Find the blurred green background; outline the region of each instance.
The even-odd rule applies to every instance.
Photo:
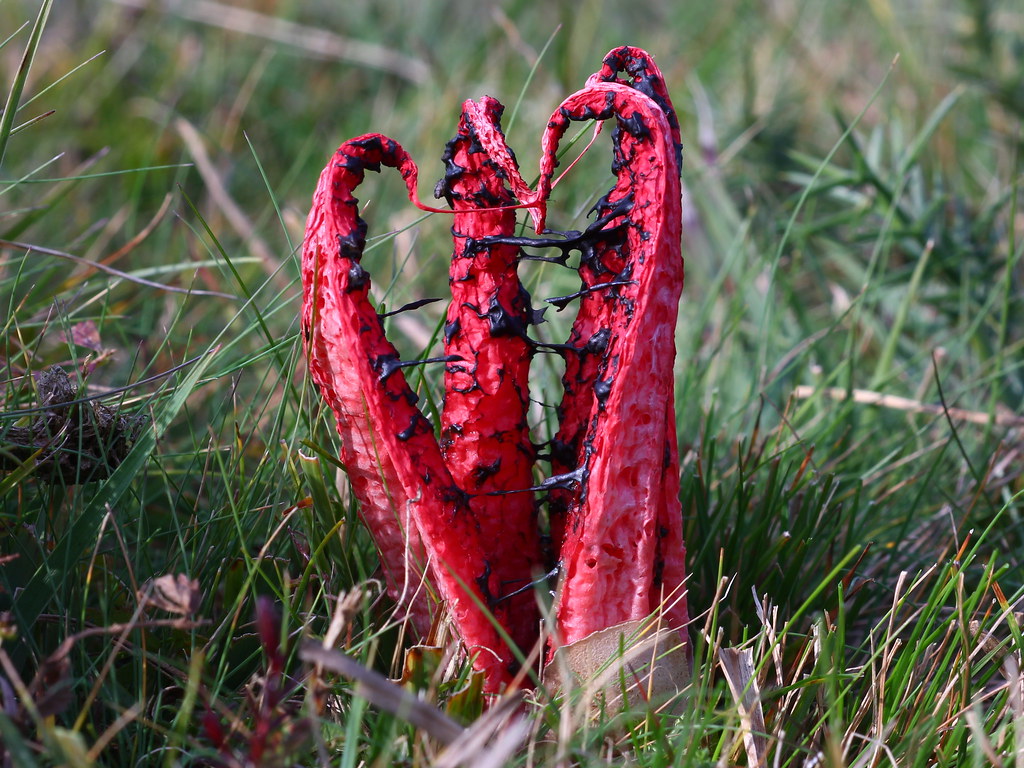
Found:
[[[307,382],[299,332],[298,246],[318,173],[342,140],[371,131],[400,141],[420,165],[420,194],[428,201],[463,100],[489,94],[505,102],[507,138],[531,181],[542,128],[563,97],[581,87],[609,49],[625,43],[649,49],[665,74],[682,126],[686,281],[677,334],[677,405],[684,509],[695,614],[715,602],[726,642],[741,642],[760,621],[755,595],[767,595],[800,634],[820,611],[849,611],[850,638],[839,638],[831,674],[859,687],[849,700],[867,701],[867,633],[889,611],[898,574],[947,563],[968,540],[967,585],[986,595],[990,554],[1010,594],[1023,582],[1024,218],[1019,205],[1024,110],[1024,10],[1013,0],[790,0],[509,2],[56,0],[41,36],[0,169],[0,300],[3,410],[36,405],[32,373],[62,364],[96,394],[162,374],[202,353],[204,365],[134,387],[110,403],[152,417],[155,428],[132,460],[139,473],[85,486],[60,486],[25,473],[0,477],[0,556],[0,612],[32,578],[41,621],[18,629],[25,677],[81,624],[99,628],[132,619],[137,586],[161,574],[186,573],[201,583],[201,614],[218,622],[210,630],[152,632],[150,650],[110,651],[104,637],[75,646],[70,714],[91,745],[135,701],[150,719],[119,732],[113,746],[126,765],[198,731],[180,707],[183,689],[234,706],[262,659],[249,622],[255,597],[270,592],[284,609],[285,634],[321,628],[336,595],[374,576],[375,554],[332,463],[338,436]],[[413,209],[396,174],[384,174],[359,188],[373,240],[364,260],[387,307],[447,293],[450,219]],[[572,229],[612,181],[607,133],[552,198],[551,226]],[[5,0],[0,15],[0,84],[14,84],[40,2]],[[390,323],[389,333],[404,353],[418,355],[432,344],[446,305],[441,301]],[[356,622],[351,649],[365,662],[394,670],[396,656],[376,648],[388,612],[376,602]],[[572,271],[526,262],[520,271],[536,303],[579,286]],[[535,398],[550,403],[559,398],[558,364],[549,354],[535,360]],[[828,388],[903,397],[911,406],[842,403]],[[807,685],[806,710],[780,725],[793,735],[811,721],[824,672]],[[537,329],[547,342],[564,340],[572,309]],[[429,406],[441,371],[409,374]],[[949,594],[936,588],[929,607],[937,627],[950,613]],[[940,697],[925,731],[945,734],[947,703]],[[893,730],[911,756],[920,737],[913,724]],[[366,737],[389,756],[394,723]],[[822,581],[840,561],[852,568],[845,583]],[[551,430],[550,409],[537,415],[537,442]],[[918,656],[903,668],[949,671]],[[715,598],[720,575],[735,577],[735,588]],[[901,698],[887,703],[895,718],[910,710]],[[943,403],[974,418],[945,418]],[[61,253],[128,274],[112,275]],[[847,717],[841,697],[829,716]],[[709,699],[707,723],[722,709]],[[140,277],[183,292],[141,285]],[[223,295],[185,295],[189,287]]]
[[[757,365],[767,365],[836,316],[832,310],[860,292],[865,275],[847,257],[869,264],[881,217],[895,215],[894,225],[923,243],[937,233],[955,240],[947,248],[939,238],[928,270],[971,279],[976,300],[996,276],[992,258],[965,265],[957,253],[997,248],[991,212],[1016,172],[1022,111],[1021,14],[1013,3],[982,0],[919,2],[599,2],[281,2],[239,3],[113,1],[57,3],[33,66],[27,96],[56,85],[18,113],[27,119],[54,108],[48,118],[12,137],[5,164],[8,177],[54,178],[166,166],[170,168],[80,180],[69,186],[24,184],[7,192],[11,209],[37,209],[43,189],[56,216],[25,215],[7,233],[90,256],[117,251],[155,215],[168,192],[175,196],[173,213],[130,258],[133,268],[207,260],[208,244],[189,233],[179,189],[230,255],[255,258],[280,289],[297,275],[293,256],[318,171],[340,141],[363,132],[380,131],[401,141],[421,165],[421,192],[426,199],[442,170],[438,155],[455,128],[461,100],[491,93],[507,105],[506,132],[527,174],[536,166],[539,131],[560,99],[581,86],[610,47],[629,42],[654,53],[672,90],[685,137],[687,283],[699,291],[715,283],[730,253],[741,247],[744,266],[759,258],[768,278],[785,268],[800,299],[799,330],[758,342]],[[376,276],[386,286],[404,263],[415,278],[395,284],[393,302],[443,293],[448,251],[447,223],[435,218],[377,259]],[[567,229],[583,214],[609,179],[607,152],[593,151],[553,201],[564,213],[554,223]],[[400,183],[387,175],[366,189],[373,234],[397,230],[420,218],[402,199]],[[794,227],[778,253],[772,253],[805,182],[838,141],[835,161],[847,176],[824,176],[811,199],[814,223]],[[155,304],[123,330],[145,347],[159,331]],[[0,9],[0,25],[12,34],[33,14],[33,3],[7,2]],[[901,284],[909,276],[913,257],[877,260]],[[17,67],[20,45],[7,45],[0,60],[8,81]],[[768,297],[761,284],[744,301],[789,303],[793,295]],[[901,192],[902,212],[883,211],[876,198]],[[709,317],[690,316],[689,333],[707,333]],[[897,189],[883,173],[911,171],[907,184]],[[839,137],[863,110],[853,143]],[[214,289],[219,279],[207,270],[196,285]],[[919,339],[940,347],[948,342],[935,330]],[[444,309],[438,305],[425,310],[429,325]],[[850,188],[846,195],[825,188],[839,181]],[[218,311],[204,301],[193,312]],[[910,377],[926,374],[927,360]]]

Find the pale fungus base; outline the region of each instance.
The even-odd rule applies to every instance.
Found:
[[[692,673],[688,646],[682,643],[678,632],[652,618],[629,621],[597,631],[582,639],[559,647],[544,671],[544,683],[558,695],[569,695],[578,688],[581,692],[577,707],[591,714],[664,710],[666,706],[675,712],[684,699],[679,695],[690,682]]]

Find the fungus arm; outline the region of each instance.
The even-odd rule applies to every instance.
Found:
[[[506,147],[499,122],[503,107],[491,97],[465,102],[458,132],[445,149],[446,172],[436,191],[449,200],[455,212],[452,230],[454,244],[449,281],[452,297],[444,330],[445,355],[452,360],[446,366],[441,448],[456,484],[467,494],[490,565],[490,609],[525,653],[537,642],[540,618],[533,592],[522,589],[542,567],[534,493],[527,491],[533,484],[532,471],[536,452],[530,438],[528,421],[530,346],[526,331],[532,316],[529,295],[518,279],[519,247],[499,240],[515,233],[514,199],[504,183],[511,173],[519,177],[514,158]]]
[[[601,81],[569,97],[552,116],[542,143],[541,192],[549,189],[556,164],[557,144],[571,121],[616,118],[614,153],[615,187],[598,204],[597,215],[607,233],[591,254],[585,251],[581,273],[585,284],[609,283],[613,286],[584,294],[574,330],[575,347],[591,347],[593,357],[566,389],[562,406],[563,430],[569,427],[580,436],[567,446],[574,453],[580,486],[569,507],[561,551],[563,574],[557,611],[562,643],[571,643],[608,626],[648,616],[662,595],[678,597],[684,575],[677,459],[671,410],[672,401],[675,321],[683,280],[680,238],[679,170],[672,128],[665,113],[655,100],[624,84]],[[685,601],[680,600],[667,613],[671,625],[680,628],[686,624]]]
[[[380,319],[369,300],[370,277],[360,262],[365,242],[367,225],[359,216],[353,190],[362,182],[365,170],[387,165],[399,169],[412,195],[416,185],[416,166],[398,143],[376,133],[343,143],[323,172],[314,196],[302,250],[303,306],[302,322],[310,372],[325,401],[334,411],[342,444],[342,458],[367,525],[378,546],[391,588],[396,590],[408,568],[415,574],[419,564],[408,560],[422,547],[435,585],[469,651],[475,654],[475,665],[486,672],[491,690],[510,678],[514,660],[484,610],[489,569],[467,501],[445,465],[431,425],[416,406],[417,397],[403,377],[396,349],[385,337]],[[425,619],[413,610],[418,625]]]

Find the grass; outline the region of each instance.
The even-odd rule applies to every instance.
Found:
[[[1024,765],[1020,600],[1024,592],[1024,268],[1021,211],[1024,17],[1012,2],[649,3],[645,8],[594,1],[532,5],[274,2],[226,8],[120,0],[91,7],[28,1],[0,4],[0,81],[9,94],[0,124],[1,433],[31,425],[39,396],[32,375],[59,364],[86,395],[130,419],[129,452],[111,476],[82,485],[47,476],[30,457],[5,457],[0,482],[0,749],[8,765],[368,765],[485,764],[465,740],[446,751],[424,709],[440,706],[508,765],[900,765]],[[426,190],[462,100],[490,92],[512,107],[530,82],[507,133],[524,169],[536,168],[538,128],[561,98],[580,86],[606,50],[625,41],[649,48],[664,69],[683,123],[687,284],[679,322],[677,403],[696,672],[671,715],[587,716],[585,703],[539,694],[524,706],[482,716],[470,678],[428,651],[408,669],[420,704],[397,715],[380,703],[391,689],[372,676],[358,684],[299,659],[302,640],[330,633],[363,670],[400,677],[403,640],[382,596],[372,545],[338,476],[336,435],[305,375],[297,328],[300,287],[295,252],[318,169],[341,139],[373,130],[397,137],[420,162]],[[449,222],[405,205],[399,179],[385,174],[362,189],[374,240],[366,260],[387,306],[446,294]],[[560,190],[552,220],[571,227],[608,184],[607,154],[597,147]],[[429,345],[445,310],[439,302],[389,332],[407,354]],[[574,290],[570,272],[528,262],[520,271],[536,300]],[[557,398],[557,365],[537,360],[537,399]],[[735,657],[754,670],[733,694],[722,663]],[[563,338],[572,311],[549,314],[548,341]],[[428,396],[437,384],[429,370],[415,384]]]

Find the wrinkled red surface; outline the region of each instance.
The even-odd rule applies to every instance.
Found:
[[[529,208],[538,233],[543,233],[559,141],[572,120],[612,120],[615,185],[597,205],[595,221],[574,239],[548,239],[546,244],[580,252],[581,304],[567,346],[559,429],[550,447],[551,474],[572,476],[548,494],[552,546],[560,566],[555,645],[580,640],[595,631],[658,612],[686,638],[685,570],[673,396],[674,328],[683,275],[680,241],[679,126],[660,71],[642,49],[623,47],[611,51],[584,89],[569,97],[552,116],[543,137],[540,182],[534,191],[524,182],[499,126],[502,105],[490,97],[464,104],[458,133],[445,150],[446,174],[437,189],[454,209],[450,304],[445,325],[446,372],[440,446],[418,408],[367,294],[369,280],[359,263],[366,234],[352,195],[366,168],[398,167],[416,204],[416,167],[397,143],[375,133],[345,143],[320,177],[303,247],[304,325],[312,377],[337,417],[344,461],[366,521],[379,547],[390,591],[400,600],[428,563],[428,572],[493,692],[518,669],[513,655],[490,623],[489,612],[525,653],[537,642],[539,618],[529,585],[542,563],[533,483],[537,455],[528,430],[531,303],[516,274],[520,247],[513,206]],[[426,601],[407,601],[417,626],[427,625]]]
[[[612,82],[596,82],[565,100],[552,116],[543,140],[542,183],[553,175],[558,140],[573,120],[620,118],[615,141],[617,184],[598,206],[597,217],[612,216],[609,227],[623,226],[618,245],[594,252],[582,278],[619,284],[584,296],[574,333],[582,344],[604,329],[609,333],[602,352],[593,354],[597,365],[580,366],[584,381],[573,380],[569,404],[562,411],[584,425],[582,438],[576,447],[582,487],[569,509],[562,554],[563,577],[557,610],[562,643],[574,642],[602,628],[649,615],[664,589],[664,561],[669,552],[660,540],[681,541],[681,513],[677,493],[666,499],[665,476],[671,473],[678,483],[678,468],[665,445],[671,419],[675,321],[683,278],[680,250],[680,188],[675,144],[665,112],[653,99],[628,86]]]
[[[493,687],[508,679],[513,657],[480,605],[487,604],[483,588],[494,589],[474,515],[445,464],[432,429],[415,404],[417,399],[399,369],[391,369],[399,357],[393,345],[385,338],[379,317],[368,299],[370,279],[360,265],[366,224],[359,219],[353,190],[362,182],[365,168],[377,170],[381,164],[398,168],[411,191],[415,190],[416,168],[399,144],[375,133],[343,143],[321,176],[307,224],[302,263],[304,294],[302,323],[311,375],[335,414],[342,444],[342,458],[365,520],[376,541],[392,593],[407,591],[419,567],[417,551],[422,546],[434,582],[470,652],[477,652],[477,667],[486,671]],[[411,602],[419,623],[426,601]]]
[[[454,245],[449,281],[452,299],[444,328],[445,355],[460,358],[446,363],[444,404],[441,415],[441,446],[455,481],[467,495],[483,541],[488,545],[487,561],[501,594],[490,594],[489,606],[519,647],[529,649],[536,643],[540,618],[533,592],[521,589],[541,570],[536,501],[526,489],[533,485],[532,472],[536,451],[530,439],[528,420],[530,348],[526,333],[530,315],[530,298],[518,279],[519,247],[487,240],[515,234],[516,218],[514,209],[494,210],[516,203],[503,181],[503,173],[482,146],[481,137],[493,144],[504,144],[499,122],[503,108],[494,98],[486,97],[478,103],[466,102],[457,134],[445,150],[446,173],[436,192],[449,200],[455,212],[452,230]]]
[[[679,497],[679,467],[673,387],[674,381],[664,380],[659,383],[664,388],[666,407],[664,444],[666,470],[664,474],[657,516],[659,534],[655,551],[653,587],[650,591],[650,613],[662,610],[670,625],[680,630],[685,641],[685,628],[689,621],[685,589],[686,572]],[[662,73],[646,50],[629,46],[613,49],[604,59],[602,69],[588,79],[588,86],[601,81],[614,81],[633,87],[654,100],[665,115],[670,130],[676,168],[670,175],[678,181],[681,172],[682,150],[680,126]],[[660,254],[671,263],[679,262],[679,291],[683,283],[683,261],[679,247],[681,232],[677,231],[666,238]],[[681,198],[673,192],[668,195],[662,216],[668,226],[681,227]],[[670,309],[673,327],[677,314],[677,303],[673,303]],[[625,72],[628,78],[616,79],[619,72]]]

